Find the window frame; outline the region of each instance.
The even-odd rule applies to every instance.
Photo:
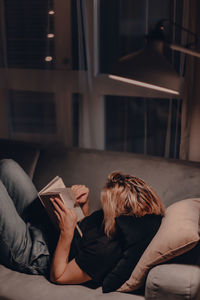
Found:
[[[71,41],[71,37],[70,0],[55,0],[55,6],[60,13],[56,12],[57,19],[61,24],[61,18],[67,19],[65,26],[62,25],[62,35],[66,36],[66,40],[63,43],[62,50],[59,54],[59,58],[57,62],[57,69],[53,70],[19,69],[0,68],[0,95],[6,94],[6,89],[17,89],[21,90],[51,92],[55,93],[58,131],[56,135],[51,135],[15,133],[12,137],[9,131],[9,125],[7,119],[3,116],[6,110],[8,116],[6,101],[6,97],[1,99],[1,103],[2,107],[0,116],[3,123],[4,133],[1,135],[8,138],[21,139],[30,141],[50,141],[61,142],[68,147],[73,147],[73,137],[72,102],[72,94],[75,93],[81,94],[81,98],[79,128],[79,147],[99,149],[105,150],[105,114],[104,99],[105,95],[126,96],[148,98],[163,98],[170,99],[162,92],[154,91],[149,89],[135,86],[110,79],[107,74],[99,74],[99,35],[100,17],[99,12],[100,0],[84,0],[87,16],[88,27],[87,43],[90,56],[90,64],[91,86],[87,85],[88,71],[76,71],[71,69],[72,64]],[[64,57],[69,57],[69,65],[67,67],[62,64]],[[60,26],[56,25],[57,31],[61,30]],[[177,96],[172,98],[180,98]]]

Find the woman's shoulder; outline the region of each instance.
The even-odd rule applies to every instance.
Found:
[[[160,224],[162,220],[162,216],[160,215],[150,214],[146,214],[146,215],[139,217],[138,217],[134,215],[126,216],[128,215],[122,215],[116,218],[115,219],[116,223],[123,226],[138,225],[144,227],[148,226],[150,224],[156,223]]]
[[[81,226],[86,227],[93,227],[100,226],[102,224],[104,216],[103,212],[100,208],[100,210],[97,210],[93,212],[88,216],[83,219],[80,224]]]
[[[97,210],[91,213],[88,217],[90,220],[95,220],[96,222],[98,221],[102,222],[104,217],[104,214],[102,209],[98,209],[100,210]]]
[[[98,217],[96,216],[100,217],[103,217],[104,216],[103,211],[102,209],[98,209],[100,210],[96,210],[89,215],[91,216],[95,217],[93,216]]]
[[[154,236],[155,234],[158,230],[160,226],[162,220],[162,216],[161,215],[157,215],[151,214],[153,215],[146,215],[141,217],[131,216],[124,216],[124,215],[117,218],[116,219],[117,230],[119,235],[123,241],[129,244],[146,238],[149,236],[150,237]]]

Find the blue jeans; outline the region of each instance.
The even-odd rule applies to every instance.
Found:
[[[41,217],[43,221],[47,220],[40,215],[44,212],[39,208],[43,209],[37,196],[37,191],[31,180],[21,167],[14,161],[10,159],[4,159],[0,161],[0,258],[1,262],[8,267],[21,272],[32,274],[38,274],[47,275],[49,271],[50,261],[50,253],[45,233],[42,229],[41,224]]]

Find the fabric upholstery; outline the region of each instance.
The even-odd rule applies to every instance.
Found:
[[[54,148],[41,151],[40,157],[35,172],[34,181],[39,190],[51,180],[54,176],[59,175],[63,178],[66,185],[79,184],[85,184],[90,188],[91,212],[100,207],[100,190],[104,185],[108,174],[115,170],[118,170],[123,172],[140,178],[144,180],[155,189],[163,201],[166,207],[175,202],[183,199],[195,197],[200,197],[199,181],[200,177],[200,163],[192,163],[175,160],[129,153],[125,153],[109,151],[74,149]]]
[[[73,149],[65,149],[57,145],[53,148],[48,146],[48,149],[41,149],[40,147],[23,143],[0,140],[0,158],[13,158],[23,166],[25,171],[29,172],[31,164],[36,165],[36,169],[32,168],[34,175],[33,179],[39,191],[50,180],[57,175],[61,175],[66,185],[79,184],[86,184],[90,189],[91,212],[99,207],[100,189],[104,185],[107,174],[114,170],[120,170],[125,173],[129,173],[143,179],[153,187],[158,193],[164,202],[166,206],[185,198],[200,197],[200,191],[199,187],[200,177],[200,164],[135,154],[131,153],[123,153],[108,151]],[[127,293],[121,293],[115,292],[104,294],[101,288],[93,289],[83,286],[58,286],[50,283],[42,276],[21,274],[8,269],[0,264],[0,299],[5,300],[25,300],[28,298],[32,300],[52,300],[57,299],[61,300],[70,299],[76,300],[80,299],[103,300],[144,300],[144,294],[136,294],[139,292]],[[185,273],[184,281],[191,280],[191,284],[199,290],[199,286],[196,279],[189,276],[188,272],[183,272],[179,268],[176,276],[180,270],[181,279]],[[165,275],[172,278],[173,268],[166,269]],[[174,300],[175,298],[169,298],[176,293],[176,289],[172,284],[170,297],[167,299]],[[158,299],[166,300],[165,299],[161,289]],[[39,156],[39,160],[36,163],[35,152]],[[148,286],[151,282],[147,280],[146,287],[148,292]],[[1,153],[1,146],[5,151]],[[182,300],[186,298],[185,297],[178,298]],[[170,281],[169,284],[168,288],[170,289]],[[155,269],[153,268],[149,274]]]
[[[166,265],[164,264],[155,267],[150,271],[147,278],[146,289],[146,300],[181,300],[185,299],[198,300],[200,299],[200,268],[199,266],[179,264],[170,264]]]
[[[199,239],[200,200],[200,197],[195,199],[186,199],[176,203],[168,207],[166,214],[162,221],[161,225],[157,233],[143,254],[141,258],[132,273],[130,277],[126,282],[119,290],[122,291],[132,291],[138,289],[144,282],[146,276],[149,269],[158,264],[162,263],[182,254],[193,248],[198,243]]]
[[[28,300],[26,299],[35,300],[99,300],[144,300],[144,297],[136,295],[115,293],[103,294],[101,287],[95,289],[82,285],[58,285],[50,283],[45,277],[38,275],[29,275],[16,272],[9,269],[1,265],[0,266],[0,299],[3,300]]]
[[[10,140],[8,140],[0,139],[0,159],[10,158],[14,160],[20,164],[20,165],[31,178],[33,178],[33,173],[34,175],[36,165],[38,161],[39,155],[40,153],[39,146],[31,144],[18,141],[18,142]]]

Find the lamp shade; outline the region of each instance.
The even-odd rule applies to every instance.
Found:
[[[163,55],[163,41],[154,39],[156,40],[149,40],[145,48],[137,52],[131,54],[120,59],[118,63],[114,66],[112,71],[109,77],[113,79],[148,88],[176,95],[181,95],[182,79]]]

